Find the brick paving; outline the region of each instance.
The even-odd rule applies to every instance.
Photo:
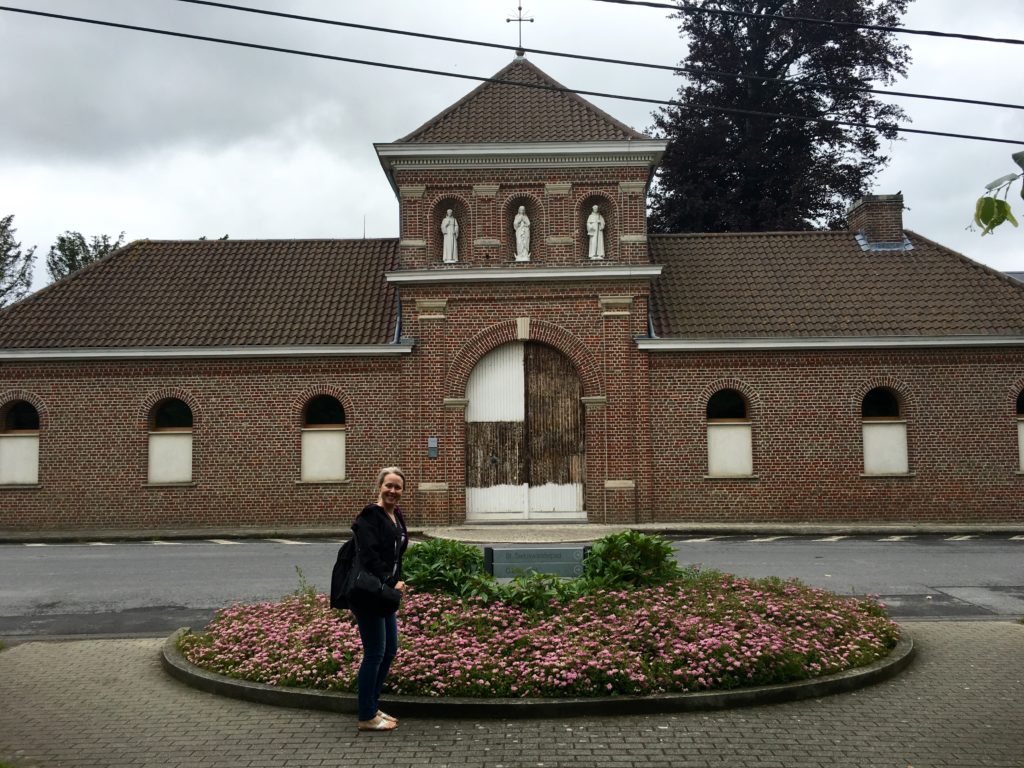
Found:
[[[157,659],[162,639],[130,639],[24,643],[0,653],[0,761],[33,768],[124,766],[239,768],[330,766],[357,768],[419,766],[473,768],[641,767],[818,768],[841,766],[865,768],[1024,767],[1024,625],[998,622],[938,622],[906,624],[918,644],[918,657],[898,678],[860,691],[815,700],[710,713],[540,720],[439,720],[406,718],[392,734],[358,734],[350,718],[323,712],[284,709],[232,700],[193,690],[165,676]]]

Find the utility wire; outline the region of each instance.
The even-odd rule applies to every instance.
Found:
[[[1011,139],[919,129],[893,125],[881,125],[817,117],[709,106],[694,108],[675,101],[573,89],[551,85],[529,83],[372,61],[213,37],[153,28],[4,6],[0,6],[0,11],[10,12],[127,30],[145,32],[159,35],[295,55],[312,58],[468,80],[589,96],[675,107],[691,111],[708,111],[725,114],[736,114],[813,122],[862,128],[883,132],[889,131],[1019,145],[1024,141]]]
[[[799,24],[813,24],[917,35],[960,39],[983,42],[1019,45],[1024,45],[1024,40],[1011,38],[998,38],[986,36],[915,29],[899,26],[872,25],[812,18],[769,14],[761,14],[713,8],[700,7],[691,5],[656,2],[649,0],[594,0],[600,2],[632,6],[641,6],[670,9],[682,13],[707,13],[735,17],[759,19],[770,19]]]
[[[794,85],[803,88],[817,87],[794,79],[646,63],[540,49],[523,49],[517,46],[375,26],[248,7],[212,0],[177,0],[185,3],[314,23],[448,42],[514,51],[523,50],[534,54],[668,71],[715,79],[743,79]],[[879,89],[868,86],[856,87],[832,85],[827,90],[861,93],[874,93],[879,95],[921,99],[990,107],[1024,110],[1024,105]]]

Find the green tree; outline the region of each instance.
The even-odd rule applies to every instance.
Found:
[[[55,281],[61,279],[118,248],[124,243],[125,233],[121,233],[115,242],[107,234],[95,236],[88,241],[78,232],[66,231],[63,235],[58,235],[56,243],[51,247],[46,260],[47,268],[51,279]]]
[[[16,229],[12,226],[14,215],[0,217],[0,308],[23,298],[31,289],[35,246],[23,251],[20,243],[14,239]]]
[[[871,180],[890,159],[881,152],[881,139],[894,140],[896,120],[906,120],[903,111],[860,89],[905,75],[909,59],[908,46],[896,42],[892,33],[855,27],[789,22],[770,17],[777,15],[822,19],[861,25],[897,26],[910,0],[678,0],[681,33],[689,47],[681,66],[693,71],[678,92],[676,103],[654,113],[654,132],[669,143],[651,195],[651,226],[657,231],[718,231],[795,230],[843,226],[849,205],[870,188]],[[826,122],[778,118],[757,112],[819,117]],[[881,125],[882,130],[838,124],[834,120]],[[740,12],[750,16],[722,15],[713,10]]]

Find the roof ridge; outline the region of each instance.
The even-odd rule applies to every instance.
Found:
[[[819,235],[854,236],[853,231],[845,230],[792,230],[770,231],[716,232],[691,232],[649,233],[649,237],[742,237],[787,236],[800,235],[798,236]]]
[[[530,82],[525,78],[510,77],[514,70],[525,70],[538,79],[553,92],[568,99],[574,104],[630,139],[642,140],[651,138],[618,120],[603,110],[559,82],[523,56],[517,56],[493,76],[486,79],[458,100],[436,114],[394,143],[415,143],[416,138],[430,131],[475,100],[482,97],[489,89],[503,87],[520,87],[535,91],[543,91],[548,89]],[[443,141],[438,143],[464,143],[459,141]]]
[[[245,243],[295,243],[326,242],[330,243],[339,242],[369,242],[400,241],[399,237],[308,237],[304,238],[232,238],[225,240],[220,238],[210,239],[191,238],[181,239],[149,239],[135,242],[145,242],[157,244],[176,243],[228,243],[232,244]]]
[[[520,60],[539,76],[561,90],[565,94],[587,108],[596,112],[605,119],[611,122],[626,133],[634,134],[636,138],[649,138],[644,134],[625,124],[583,97],[575,91],[565,86],[524,57]]]
[[[395,143],[404,143],[410,141],[412,137],[439,121],[445,115],[452,112],[457,108],[471,99],[487,86],[493,84],[491,81],[502,75],[516,63],[516,58],[491,77],[481,82],[469,92],[455,102],[444,108],[403,137],[397,140]]]
[[[956,256],[968,266],[980,270],[1005,282],[1015,289],[1024,294],[1024,283],[1010,277],[1003,272],[977,261],[954,249],[937,242],[912,230],[904,229],[905,233],[926,242],[932,246]]]
[[[56,290],[62,290],[80,280],[83,275],[88,275],[97,268],[112,261],[123,254],[135,249],[142,243],[151,242],[147,239],[141,238],[114,249],[101,257],[77,269],[60,279],[54,281],[31,293],[20,300],[0,309],[0,315],[7,315],[12,309],[33,305],[42,298],[46,298]]]

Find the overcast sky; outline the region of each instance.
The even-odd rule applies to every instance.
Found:
[[[36,289],[46,284],[45,253],[58,234],[70,229],[87,235],[126,233],[127,239],[252,238],[362,237],[375,237],[396,237],[398,206],[371,144],[398,140],[475,87],[475,82],[179,39],[0,11],[0,216],[12,213],[22,247],[37,245]],[[914,135],[891,145],[892,162],[870,193],[904,193],[905,226],[999,270],[1024,270],[1024,229],[1004,227],[986,238],[965,230],[984,184],[1017,169],[1008,156],[1024,146],[1024,111],[898,99],[918,128],[1019,139],[1018,146]],[[9,6],[477,76],[491,76],[512,59],[509,51],[368,32],[193,5],[176,0],[6,0]],[[582,0],[534,0],[522,8],[537,21],[522,26],[525,47],[677,65],[686,51],[668,11]],[[491,0],[234,0],[238,5],[511,45],[516,44],[515,2]],[[1024,103],[1024,47],[903,35],[914,56],[909,78],[892,87],[904,91]],[[672,99],[680,81],[670,73],[529,54],[529,59],[567,87],[660,99]],[[1004,3],[983,12],[962,0],[917,0],[904,21],[907,27],[1024,38],[1024,3]],[[641,131],[650,128],[652,105],[592,97],[598,106]],[[1015,210],[1024,215],[1024,202],[1016,196]]]

